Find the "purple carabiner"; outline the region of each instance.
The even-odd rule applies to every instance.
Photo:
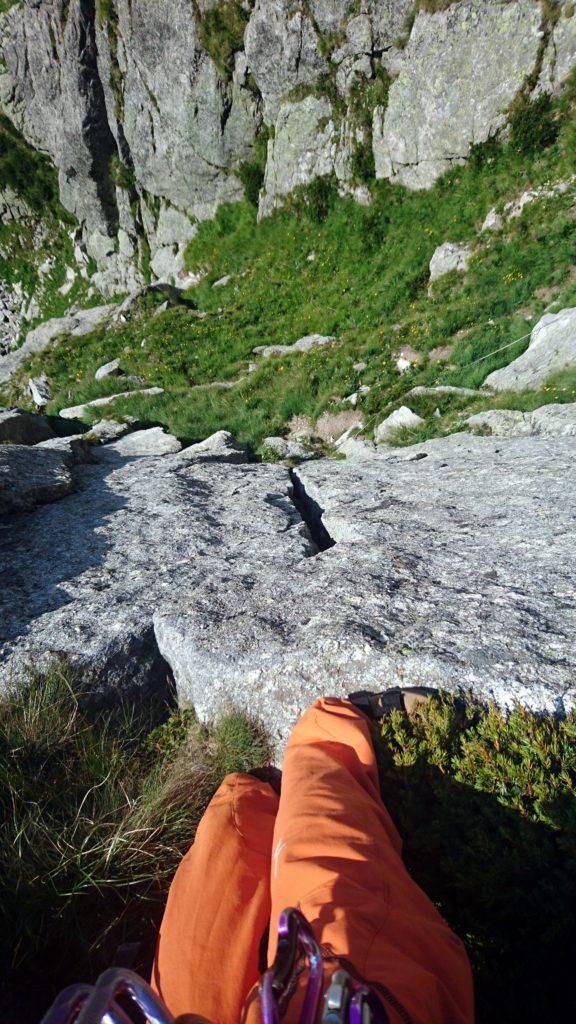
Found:
[[[388,1024],[388,1016],[379,1000],[371,989],[367,985],[362,985],[354,991],[350,1001],[348,1020],[348,1024]],[[364,1010],[368,1011],[367,1015]]]
[[[103,973],[94,986],[78,985],[68,988],[61,993],[43,1019],[41,1024],[135,1024],[144,1017],[148,1024],[173,1024],[174,1019],[157,995],[143,979],[133,972],[122,968],[111,968]],[[118,1005],[118,997],[124,1000],[124,1006]]]
[[[287,990],[296,970],[300,958],[304,953],[308,959],[309,973],[300,1024],[314,1024],[319,1006],[323,981],[323,967],[320,949],[309,924],[301,913],[293,908],[288,908],[280,914],[278,925],[278,951],[273,966],[264,974],[260,988],[260,993],[263,1024],[280,1024],[280,1000]],[[287,956],[290,962],[286,962]]]

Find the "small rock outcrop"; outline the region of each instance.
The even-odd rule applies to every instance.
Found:
[[[318,334],[312,334],[299,339],[291,345],[279,345],[259,346],[253,349],[254,354],[260,355],[264,358],[267,358],[278,355],[289,355],[295,353],[307,353],[317,348],[336,343],[336,338],[332,336],[326,336]]]
[[[467,419],[467,425],[473,430],[504,437],[531,436],[557,437],[576,436],[576,402],[567,404],[552,404],[543,406],[531,412],[501,409],[489,410],[475,414]]]
[[[314,453],[312,452],[299,442],[278,436],[265,437],[261,445],[261,450],[266,454],[271,453],[279,460],[294,460],[303,461],[315,457]]]
[[[21,409],[0,409],[0,444],[32,445],[54,438],[54,432],[47,418]]]
[[[418,427],[424,424],[424,420],[406,406],[402,406],[392,413],[381,423],[375,428],[374,437],[378,444],[386,443],[393,439],[397,431],[402,428],[413,429]]]
[[[113,304],[95,307],[71,313],[62,318],[57,318],[45,321],[29,332],[22,346],[0,357],[0,383],[7,381],[23,364],[28,357],[42,352],[50,345],[52,341],[61,335],[69,335],[75,338],[83,336],[109,320],[117,307]]]
[[[84,414],[91,408],[102,408],[113,404],[117,399],[128,398],[135,396],[151,396],[163,394],[164,389],[159,387],[148,388],[122,392],[115,394],[98,398],[76,406],[61,409],[59,413],[60,417],[67,419],[81,419]]]
[[[483,386],[499,390],[521,390],[529,388],[540,388],[552,375],[576,367],[576,307],[562,310],[556,314],[545,314],[533,329],[529,345],[524,353],[505,367],[488,375]]]
[[[113,376],[121,376],[123,372],[121,367],[120,360],[116,358],[97,368],[94,375],[94,379],[97,381]]]
[[[29,392],[35,405],[42,410],[52,399],[52,395],[49,383],[46,375],[35,378],[31,378],[28,383]]]
[[[445,242],[435,250],[430,262],[430,283],[434,282],[443,276],[453,271],[460,273],[464,273],[467,271],[472,253],[470,246],[457,244],[449,242]]]

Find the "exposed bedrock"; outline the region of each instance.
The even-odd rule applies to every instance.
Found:
[[[321,693],[343,694],[359,688],[381,689],[404,681],[468,690],[508,706],[518,699],[533,709],[561,711],[573,705],[576,626],[573,438],[485,438],[461,434],[410,448],[367,451],[361,459],[321,460],[298,467],[293,482],[284,467],[249,462],[246,453],[225,433],[178,453],[175,440],[158,430],[137,432],[95,451],[96,463],[74,467],[74,493],[32,512],[4,516],[0,523],[1,676],[4,687],[18,678],[26,662],[41,663],[50,652],[63,654],[85,667],[99,696],[164,690],[168,669],[173,675],[181,703],[193,705],[204,719],[234,704],[261,716],[280,746],[298,712]]]
[[[216,13],[222,0],[109,0],[21,0],[0,16],[0,107],[34,146],[49,154],[58,169],[62,203],[79,218],[79,259],[97,261],[96,285],[106,294],[138,287],[149,268],[155,278],[177,282],[186,279],[184,252],[199,220],[211,217],[220,203],[243,198],[242,165],[257,162],[264,175],[259,214],[268,215],[296,187],[333,172],[342,191],[366,203],[370,195],[353,176],[356,150],[372,144],[377,175],[416,188],[428,187],[449,167],[466,159],[471,147],[503,129],[512,102],[528,81],[535,92],[557,93],[576,64],[576,19],[572,5],[519,0],[460,0],[439,13],[420,11],[411,26],[415,0],[364,0],[353,6],[345,0],[258,0],[251,6],[229,2],[224,16],[236,26],[224,35]],[[388,75],[393,79],[386,107],[370,84]],[[551,12],[560,8],[554,25]],[[373,115],[372,132],[365,126]]]

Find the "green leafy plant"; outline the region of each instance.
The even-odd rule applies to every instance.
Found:
[[[407,722],[398,712],[383,722],[378,745],[383,797],[404,839],[404,856],[409,869],[467,945],[474,973],[478,1021],[534,1022],[562,1014],[567,995],[566,978],[576,952],[576,862],[573,856],[576,840],[576,724],[573,715],[564,720],[534,716],[519,707],[507,716],[495,708],[457,702],[446,695],[439,705],[431,705]]]
[[[536,154],[552,145],[557,139],[559,132],[559,126],[555,120],[552,99],[548,94],[543,93],[534,100],[521,99],[514,107],[511,114],[510,121],[512,144],[520,154],[526,155]]]

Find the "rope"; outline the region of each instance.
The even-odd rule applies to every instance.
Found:
[[[472,366],[509,348],[530,337],[532,333],[532,331],[527,334],[489,353],[488,353],[469,363],[462,369]]]

